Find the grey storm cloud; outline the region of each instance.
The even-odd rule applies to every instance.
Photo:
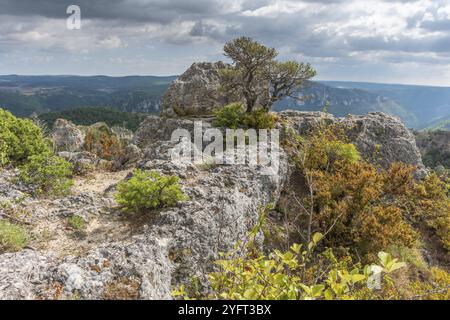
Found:
[[[146,1],[134,0],[79,0],[75,1],[71,0],[42,0],[38,1],[28,0],[0,0],[0,6],[3,14],[22,16],[27,16],[34,15],[52,18],[65,18],[65,11],[68,6],[72,4],[76,4],[82,8],[84,17],[90,19],[121,20],[140,22],[147,22],[168,23],[178,18],[197,17],[208,15],[220,14],[223,2],[211,0],[150,0]]]

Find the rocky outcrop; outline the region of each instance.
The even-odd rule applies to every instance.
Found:
[[[54,128],[52,133],[52,137],[56,151],[67,151],[72,152],[81,151],[83,147],[84,143],[85,135],[82,130],[72,123],[64,119],[57,119],[54,125]]]
[[[83,175],[95,170],[100,161],[100,159],[94,154],[86,151],[74,152],[65,151],[61,151],[56,154],[69,162],[73,164],[73,169],[75,174]]]
[[[195,63],[189,68],[177,79],[172,83],[162,98],[160,111],[163,116],[187,116],[208,115],[212,114],[214,110],[229,103],[234,102],[230,100],[226,94],[220,91],[221,82],[219,72],[219,70],[226,67],[226,63],[220,62],[212,63],[205,62],[201,63]],[[243,100],[238,98],[236,101]]]
[[[163,209],[133,221],[134,217],[120,215],[114,208],[114,200],[111,196],[114,184],[107,188],[108,192],[100,196],[83,193],[43,205],[36,201],[30,204],[34,215],[40,215],[38,220],[49,219],[64,219],[77,214],[87,221],[94,216],[105,215],[104,221],[111,221],[116,217],[122,224],[108,230],[118,233],[122,238],[110,238],[108,232],[81,254],[66,252],[62,254],[49,250],[34,251],[30,250],[0,255],[0,299],[66,298],[99,299],[110,297],[117,287],[125,288],[129,297],[145,299],[170,299],[172,287],[189,281],[196,276],[204,286],[206,274],[211,271],[219,253],[229,250],[236,242],[244,239],[259,218],[261,208],[277,201],[289,177],[290,169],[286,154],[281,150],[278,175],[261,175],[261,168],[244,165],[216,165],[204,168],[186,159],[172,160],[168,151],[176,145],[170,141],[173,130],[180,128],[193,132],[194,120],[174,118],[149,117],[136,133],[133,142],[142,152],[137,159],[139,168],[158,171],[164,174],[175,174],[181,178],[181,187],[190,199],[172,208]],[[343,118],[337,118],[325,113],[287,111],[279,114],[283,132],[291,129],[304,135],[323,122],[342,124],[364,157],[386,166],[395,161],[403,161],[421,168],[422,164],[413,136],[397,119],[379,113]],[[211,127],[210,123],[203,118],[202,132]],[[194,153],[200,151],[189,141],[182,141],[193,149]],[[124,221],[131,226],[129,231],[122,231]],[[372,155],[376,150],[378,157]],[[57,206],[51,211],[47,208]]]
[[[387,169],[393,162],[402,162],[413,165],[417,167],[417,177],[423,177],[425,173],[425,169],[423,165],[421,155],[417,147],[414,135],[404,125],[398,118],[381,113],[370,113],[366,115],[351,115],[344,118],[335,117],[329,113],[317,112],[286,111],[279,113],[285,127],[290,127],[300,134],[305,134],[318,127],[321,123],[328,124],[340,124],[348,136],[349,140],[354,143],[358,150],[365,159],[373,163],[378,164]]]
[[[168,141],[171,135],[163,129],[173,120],[157,119],[161,134],[156,141],[145,142],[144,132],[153,132],[148,128],[141,128],[139,138],[142,146],[146,146],[144,159],[138,166],[143,169],[156,170],[165,174],[175,174],[182,178],[181,185],[189,200],[181,203],[176,207],[165,209],[155,212],[139,223],[139,228],[133,235],[121,241],[106,241],[81,256],[68,255],[62,258],[52,251],[36,252],[26,250],[16,253],[0,255],[0,286],[2,293],[1,298],[15,299],[34,298],[51,298],[59,291],[59,298],[69,298],[75,295],[84,299],[103,299],[111,286],[114,287],[119,279],[134,279],[137,283],[137,297],[144,299],[169,299],[172,286],[189,281],[193,277],[198,277],[201,284],[205,284],[205,276],[215,266],[212,262],[219,257],[219,252],[230,250],[235,242],[245,239],[250,230],[258,220],[261,209],[277,200],[288,172],[288,162],[283,152],[280,156],[279,174],[271,176],[261,174],[260,168],[243,165],[220,165],[206,169],[198,166],[189,161],[172,161],[168,151],[175,145]],[[73,199],[67,198],[68,204],[64,204],[65,199],[58,201],[71,212],[60,213],[65,217],[76,214],[75,210],[88,205],[70,207]],[[33,281],[29,281],[31,272]]]
[[[211,119],[203,118],[190,119],[176,118],[163,118],[156,116],[148,116],[141,124],[134,137],[133,143],[139,147],[145,149],[150,144],[170,140],[173,132],[178,129],[183,129],[193,133],[194,129],[194,121],[202,122],[202,132],[212,127],[211,123]]]

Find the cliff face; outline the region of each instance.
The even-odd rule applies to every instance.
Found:
[[[444,168],[450,168],[450,131],[436,130],[438,131],[429,131],[417,132],[416,135],[417,144],[420,150],[425,165],[432,168],[442,167]]]

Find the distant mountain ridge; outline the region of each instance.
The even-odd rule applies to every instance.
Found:
[[[428,127],[433,123],[438,122],[446,118],[450,117],[450,87],[427,86],[415,85],[389,84],[370,83],[360,82],[321,81],[325,85],[347,89],[358,89],[367,91],[390,99],[404,107],[407,112],[414,115],[416,119],[414,123],[409,123],[403,119],[408,125],[418,129],[423,129]]]
[[[314,111],[320,111],[326,108],[328,112],[341,117],[351,114],[365,114],[371,112],[379,111],[400,117],[408,126],[414,126],[418,123],[415,114],[410,113],[404,106],[389,98],[371,91],[354,88],[342,88],[325,84],[321,82],[312,82],[307,87],[299,98],[304,97],[304,101],[289,99],[276,103],[275,110],[280,111],[287,109]]]
[[[160,99],[171,83],[177,76],[160,77],[156,76],[134,76],[120,77],[98,76],[31,76],[7,75],[0,77],[0,106],[7,109],[20,116],[29,116],[36,113],[56,112],[83,107],[106,107],[128,112],[157,113],[160,107]],[[410,128],[421,129],[432,127],[450,117],[450,87],[441,87],[355,82],[331,81],[317,81],[311,83],[301,95],[311,98],[304,101],[288,99],[277,103],[273,108],[278,111],[289,109],[313,111],[322,110],[329,103],[327,111],[337,116],[344,116],[348,114],[363,114],[375,111],[380,111],[400,117]]]

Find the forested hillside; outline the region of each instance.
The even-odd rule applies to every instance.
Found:
[[[42,114],[38,116],[39,119],[45,122],[50,129],[52,128],[56,120],[60,118],[68,120],[77,125],[83,125],[87,126],[99,122],[104,122],[110,126],[121,126],[133,131],[137,129],[140,123],[144,120],[147,115],[142,113],[138,113],[124,112],[109,108],[101,108],[90,107],[88,108],[79,108],[66,110],[58,112],[51,112]]]
[[[64,110],[83,107],[108,107],[117,109],[121,111],[154,113],[159,111],[159,101],[161,96],[174,77],[142,77],[138,76],[122,77],[95,76],[91,77],[69,76],[12,76],[0,76],[0,102],[3,107],[20,116],[29,116],[34,113],[39,113]]]

